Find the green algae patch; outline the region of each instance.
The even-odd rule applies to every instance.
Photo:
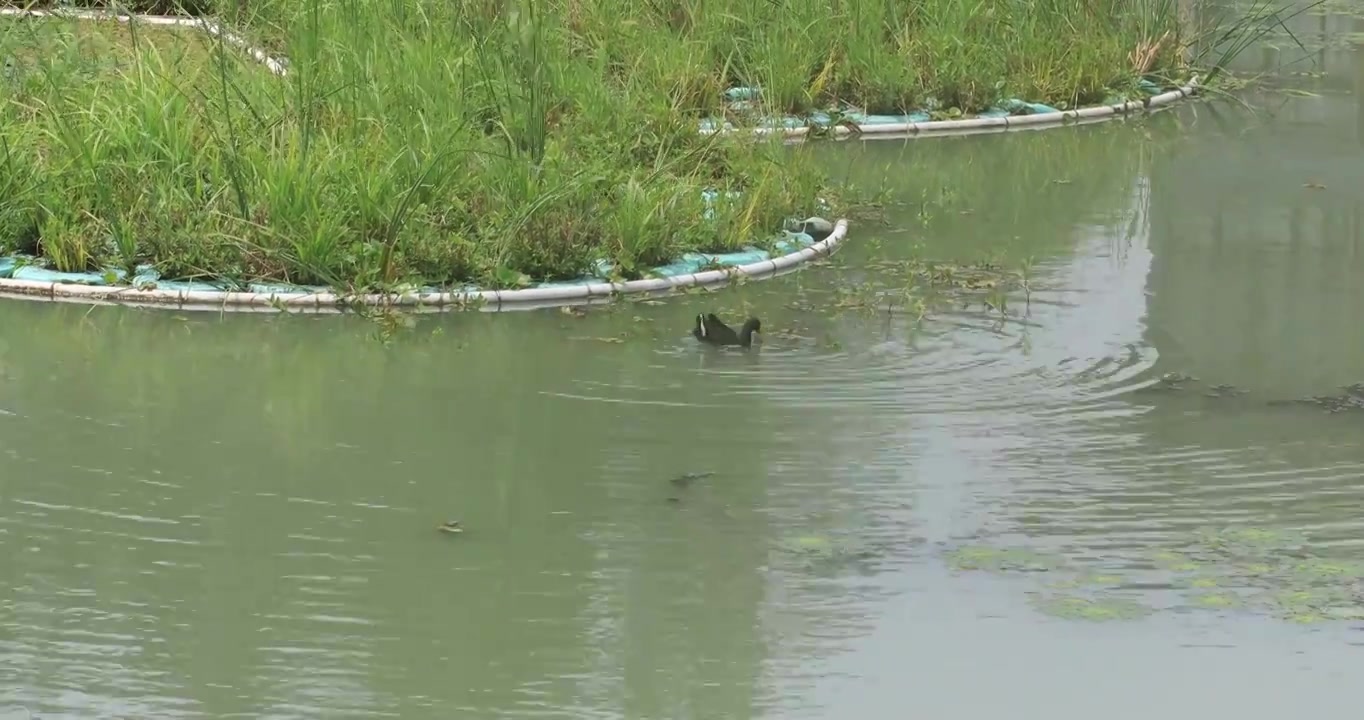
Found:
[[[1229,609],[1242,607],[1245,603],[1244,599],[1232,592],[1200,592],[1188,595],[1188,599],[1192,607],[1204,609]]]
[[[1073,595],[1049,595],[1033,599],[1033,604],[1043,613],[1065,619],[1092,621],[1112,621],[1135,620],[1149,615],[1153,612],[1152,608],[1133,600],[1123,598],[1103,597],[1090,598]]]
[[[1114,595],[1114,589],[1127,585],[1132,581],[1123,574],[1077,567],[1062,556],[1019,546],[973,545],[954,548],[943,553],[943,561],[957,572],[986,572],[990,574],[1031,576],[1041,574],[1047,579],[1038,581],[1044,591],[1030,594],[1030,601],[1040,612],[1060,618],[1090,621],[1110,621],[1134,619],[1150,614],[1150,608],[1135,600]]]
[[[1199,589],[1215,588],[1222,584],[1218,578],[1212,577],[1195,577],[1187,581],[1188,587]]]
[[[1181,589],[1190,608],[1214,610],[1240,608],[1297,623],[1313,623],[1364,618],[1364,562],[1322,555],[1313,550],[1308,536],[1295,530],[1243,526],[1200,530],[1178,551],[1163,549],[1151,554],[1152,566],[1170,575],[1169,584]]]
[[[1043,572],[1061,569],[1065,564],[1061,558],[1023,548],[1003,548],[980,545],[957,548],[946,553],[945,558],[950,566],[958,570],[982,570],[994,572]]]
[[[790,550],[804,555],[826,556],[835,552],[837,548],[833,540],[827,537],[818,535],[797,536],[785,542],[785,547]]]
[[[1056,590],[1072,590],[1090,588],[1118,587],[1128,583],[1129,579],[1121,575],[1106,573],[1093,573],[1080,571],[1076,576],[1061,578],[1048,583],[1047,587]]]
[[[944,562],[954,570],[1012,574],[1046,573],[1034,602],[1047,614],[1078,619],[1118,619],[1154,611],[1146,604],[1157,592],[1174,599],[1173,605],[1163,597],[1155,606],[1192,611],[1221,612],[1234,611],[1268,616],[1296,623],[1319,623],[1364,620],[1364,562],[1317,553],[1304,533],[1281,529],[1240,527],[1203,530],[1189,535],[1185,542],[1144,552],[1144,563],[1117,574],[1019,546],[966,545],[944,552]]]
[[[1346,581],[1364,579],[1364,563],[1343,561],[1318,558],[1311,558],[1290,564],[1288,571],[1297,581],[1309,583],[1313,582]]]

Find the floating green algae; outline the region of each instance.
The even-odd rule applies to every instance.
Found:
[[[1364,620],[1364,562],[1318,553],[1302,533],[1292,530],[1250,527],[1204,529],[1190,534],[1180,543],[1143,553],[1146,566],[1121,573],[1069,564],[1060,557],[1020,546],[965,545],[943,553],[946,563],[957,571],[979,571],[1001,574],[1046,572],[1046,580],[1038,584],[1044,595],[1034,602],[1048,614],[1077,619],[1117,619],[1152,612],[1147,594],[1131,600],[1095,597],[1101,593],[1120,589],[1122,593],[1175,591],[1174,607],[1197,611],[1222,612],[1233,610],[1264,615],[1298,623]]]
[[[1137,619],[1153,613],[1152,608],[1136,601],[1124,598],[1101,597],[1091,598],[1072,595],[1049,595],[1035,598],[1034,605],[1043,613],[1061,618],[1091,621],[1113,621]]]
[[[945,557],[949,565],[958,570],[981,570],[995,572],[1043,572],[1061,569],[1064,565],[1064,561],[1054,556],[1019,547],[995,547],[980,545],[962,547],[947,552]]]
[[[1211,609],[1244,608],[1296,623],[1309,623],[1364,619],[1364,562],[1323,556],[1313,551],[1309,538],[1295,530],[1251,527],[1233,527],[1197,531],[1182,551],[1160,550],[1151,557],[1156,568],[1175,573],[1172,584],[1186,589],[1185,598],[1193,609]]]
[[[1303,587],[1268,591],[1257,598],[1259,605],[1272,615],[1298,623],[1364,619],[1364,595],[1352,588],[1341,585],[1318,587]]]
[[[794,538],[786,542],[786,548],[802,553],[824,555],[833,552],[835,548],[833,541],[828,537],[815,535],[808,535]]]
[[[1221,583],[1219,579],[1214,577],[1196,577],[1186,581],[1190,587],[1200,589],[1205,589],[1218,587]]]
[[[1200,570],[1202,565],[1187,555],[1169,550],[1163,550],[1155,552],[1151,558],[1154,565],[1159,568],[1175,572],[1190,572]]]
[[[1064,577],[1049,583],[1048,587],[1057,590],[1068,590],[1101,587],[1113,587],[1122,585],[1130,581],[1123,576],[1109,573],[1097,573],[1081,572],[1071,577]]]
[[[1242,607],[1245,603],[1244,599],[1238,595],[1231,592],[1218,591],[1214,592],[1194,593],[1188,596],[1191,605],[1196,608],[1209,609],[1228,609]]]
[[[1288,569],[1293,576],[1305,582],[1340,580],[1344,581],[1364,579],[1364,563],[1333,560],[1322,558],[1312,557],[1293,563]]]
[[[1212,530],[1206,529],[1198,531],[1194,536],[1194,543],[1196,550],[1205,555],[1252,560],[1275,556],[1304,547],[1307,543],[1306,537],[1294,531],[1248,527],[1239,527]]]

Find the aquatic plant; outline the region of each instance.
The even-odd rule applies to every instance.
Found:
[[[854,537],[817,534],[807,534],[782,538],[774,549],[788,558],[793,567],[807,573],[822,574],[870,571],[876,563],[896,553],[897,548],[894,544]]]
[[[1177,591],[1183,600],[1174,606],[1197,611],[1259,613],[1298,623],[1364,619],[1364,562],[1313,552],[1304,534],[1280,528],[1244,526],[1201,529],[1172,546],[1149,550],[1141,560],[1121,558],[1128,569],[1118,574],[1022,546],[974,544],[947,549],[942,556],[947,566],[959,571],[980,571],[1004,575],[1046,573],[1040,589],[1032,592],[1033,603],[1044,613],[1075,619],[1122,619],[1138,617],[1154,610],[1146,601],[1145,591],[1161,589]]]
[[[1033,605],[1043,613],[1066,619],[1097,621],[1111,621],[1137,619],[1153,613],[1152,608],[1131,599],[1103,596],[1093,598],[1072,595],[1052,594],[1033,597]]]
[[[290,63],[280,78],[219,38],[128,24],[0,18],[0,54],[7,58],[6,99],[0,106],[0,155],[8,190],[0,204],[0,251],[28,253],[56,270],[110,270],[112,280],[127,279],[151,264],[162,278],[325,284],[352,291],[466,283],[506,288],[593,271],[605,259],[616,277],[631,278],[688,250],[723,251],[772,236],[787,217],[808,215],[820,197],[838,204],[809,153],[772,142],[735,142],[697,134],[700,118],[729,110],[723,91],[736,86],[760,86],[763,111],[797,111],[849,102],[887,113],[920,106],[968,112],[1013,95],[1070,107],[1133,88],[1142,75],[1184,74],[1172,0],[1058,0],[906,3],[741,0],[716,13],[702,0],[532,0],[393,3],[375,0],[201,0],[181,9],[220,15]],[[129,3],[129,10],[168,11],[166,1]]]
[[[787,216],[809,215],[823,183],[813,164],[771,142],[733,142],[698,134],[694,119],[677,112],[666,88],[645,97],[630,83],[606,84],[587,60],[569,63],[562,17],[552,27],[530,3],[494,23],[434,6],[422,14],[392,13],[390,3],[310,1],[281,21],[292,70],[281,79],[225,43],[199,34],[126,24],[0,18],[0,51],[18,67],[0,112],[0,155],[11,190],[0,209],[0,251],[29,253],[58,271],[119,269],[131,276],[148,263],[164,278],[323,284],[350,290],[475,282],[496,288],[590,273],[604,257],[626,278],[692,250],[722,251],[775,236]],[[722,201],[708,202],[707,191],[721,191]]]

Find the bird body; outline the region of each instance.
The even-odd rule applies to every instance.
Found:
[[[751,347],[753,340],[753,336],[761,331],[761,321],[755,317],[750,317],[738,332],[727,326],[713,313],[698,314],[692,334],[698,340],[704,343],[720,346],[732,346]]]
[[[808,235],[816,242],[822,241],[832,235],[835,228],[833,223],[823,218],[817,216],[813,216],[799,222],[792,231],[804,233]]]

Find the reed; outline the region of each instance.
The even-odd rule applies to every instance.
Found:
[[[850,101],[874,112],[898,112],[931,104],[971,112],[1009,96],[1073,107],[1133,87],[1141,75],[1185,73],[1173,0],[725,0],[198,0],[189,11],[213,13],[289,60],[289,73],[279,78],[232,46],[205,34],[110,22],[0,18],[0,55],[7,59],[0,124],[0,251],[29,253],[64,271],[155,265],[163,278],[293,282],[362,290],[473,282],[498,288],[581,275],[604,257],[627,279],[689,251],[726,251],[770,237],[786,218],[815,212],[818,197],[838,201],[818,163],[804,149],[697,133],[699,119],[725,112],[723,90],[737,85],[760,86],[769,111],[796,112]],[[123,11],[167,11],[165,0],[119,6]],[[739,196],[706,208],[706,190]]]

